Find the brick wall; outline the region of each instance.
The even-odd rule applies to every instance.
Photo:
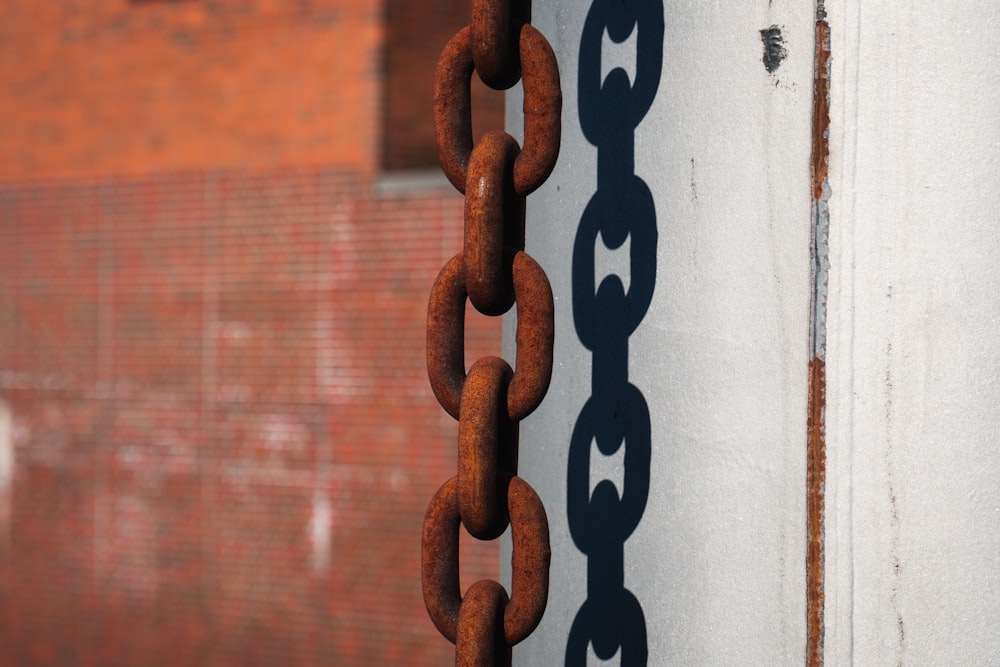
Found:
[[[0,663],[7,665],[427,665],[448,663],[451,649],[427,621],[419,590],[419,543],[423,511],[435,488],[454,471],[456,424],[440,410],[427,388],[422,337],[427,292],[437,270],[461,243],[460,198],[447,190],[377,197],[349,171],[315,168],[250,173],[221,171],[0,188],[0,327],[0,395],[7,411],[13,468],[0,483],[7,513],[0,528]],[[496,548],[469,541],[462,563],[467,582],[497,573]],[[499,346],[495,323],[470,315],[469,356],[479,357]]]
[[[349,164],[368,171],[376,168],[381,80],[378,63],[383,38],[382,9],[379,0],[6,0],[0,4],[0,86],[4,92],[3,130],[0,134],[0,180],[13,178],[145,173],[227,167],[268,167],[277,164]]]
[[[419,588],[419,543],[423,512],[436,487],[454,473],[456,425],[433,401],[424,370],[423,334],[427,292],[438,269],[461,246],[461,197],[446,185],[376,192],[380,168],[425,165],[430,129],[428,71],[450,33],[467,19],[468,1],[434,2],[434,14],[455,24],[421,40],[421,14],[394,0],[90,0],[10,0],[0,4],[0,82],[7,102],[0,111],[0,361],[0,665],[268,665],[436,665],[451,662],[451,649],[426,619]],[[463,541],[463,582],[497,574],[497,545]],[[498,321],[469,316],[469,358],[498,350]],[[477,102],[489,127],[500,126],[500,97]],[[409,84],[392,92],[384,75]]]
[[[446,41],[468,21],[469,0],[295,0],[103,0],[46,2],[11,0],[0,4],[0,83],[8,103],[3,112],[5,131],[0,134],[0,179],[138,173],[225,167],[268,167],[277,164],[349,164],[363,171],[435,167],[436,155],[431,117],[435,63]],[[472,77],[475,134],[503,126],[503,97]]]

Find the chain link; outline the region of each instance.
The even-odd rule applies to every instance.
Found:
[[[550,283],[540,265],[524,251],[524,199],[550,176],[559,150],[561,123],[561,94],[556,57],[544,36],[530,25],[530,0],[471,0],[471,22],[448,42],[438,63],[434,110],[438,149],[443,171],[454,186],[466,196],[464,249],[445,264],[431,288],[427,324],[427,366],[432,391],[446,412],[458,420],[458,473],[442,485],[429,504],[424,521],[422,547],[422,589],[429,616],[441,634],[456,645],[456,665],[510,665],[511,647],[526,638],[539,623],[547,603],[550,554],[547,514],[535,490],[517,475],[518,423],[538,407],[548,389],[553,365],[554,307]],[[502,91],[523,80],[525,140],[524,149],[506,132],[487,132],[476,145],[472,142],[470,84],[473,70],[489,86]],[[476,581],[462,597],[459,582],[459,525],[477,539],[496,540],[510,525],[513,539],[511,596],[496,581]],[[479,359],[466,374],[464,362],[464,321],[466,300],[484,315],[498,316],[517,306],[516,369],[497,356]]]
[[[561,132],[561,93],[557,63],[552,48],[544,36],[529,24],[514,26],[519,33],[518,42],[524,93],[523,105],[525,145],[515,161],[513,178],[516,194],[523,196],[530,194],[546,180],[554,167],[559,148]],[[468,167],[472,145],[470,76],[475,68],[471,50],[469,26],[459,31],[445,47],[438,65],[435,92],[435,125],[439,159],[446,176],[461,193],[466,193]]]

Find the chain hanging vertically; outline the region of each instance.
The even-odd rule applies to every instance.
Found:
[[[470,25],[457,32],[444,49],[437,68],[434,115],[439,156],[445,175],[466,198],[464,248],[445,265],[432,286],[428,309],[427,358],[429,380],[438,402],[458,423],[458,472],[435,493],[424,518],[422,555],[422,589],[428,613],[441,634],[456,645],[456,665],[510,665],[511,647],[526,638],[539,623],[547,601],[550,552],[547,518],[538,495],[517,473],[518,423],[539,405],[549,386],[553,362],[554,312],[551,288],[542,267],[524,251],[524,198],[540,186],[552,172],[559,149],[561,126],[561,92],[555,54],[544,36],[530,25],[530,0],[472,0]],[[523,148],[505,131],[489,132],[472,144],[470,87],[473,70],[490,87],[503,91],[523,79],[525,140]],[[496,581],[484,580],[474,583],[462,597],[459,585],[459,525],[477,539],[495,540],[511,525],[513,540],[511,595]],[[466,299],[484,315],[498,316],[517,305],[516,368],[496,356],[479,359],[466,374],[464,363],[464,319]]]

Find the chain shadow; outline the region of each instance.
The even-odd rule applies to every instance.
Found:
[[[586,19],[580,45],[578,111],[584,135],[597,149],[597,189],[581,217],[573,249],[572,286],[574,324],[581,343],[593,353],[591,393],[578,418],[571,437],[567,477],[567,518],[574,543],[587,557],[587,598],[575,617],[567,641],[566,666],[585,666],[589,645],[603,661],[620,652],[621,667],[643,666],[648,662],[648,648],[645,618],[639,598],[625,587],[625,543],[639,525],[645,510],[650,487],[651,430],[648,405],[640,389],[628,381],[629,338],[644,318],[652,298],[656,275],[657,220],[653,197],[646,183],[635,174],[635,130],[647,113],[658,90],[662,65],[664,22],[662,0],[594,0]],[[631,83],[624,69],[615,68],[601,81],[601,51],[605,30],[613,42],[623,42],[637,29],[635,81]],[[595,248],[598,238],[610,249],[620,248],[631,236],[629,290],[618,275],[607,275],[595,289]],[[620,490],[609,480],[602,480],[590,491],[590,465],[594,442],[602,455],[612,455],[624,446],[624,488]]]

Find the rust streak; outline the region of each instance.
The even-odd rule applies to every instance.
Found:
[[[823,632],[823,527],[825,464],[824,410],[825,406],[825,361],[814,357],[809,364],[809,394],[807,464],[807,503],[808,531],[807,564],[808,667],[818,667],[821,663],[821,648]]]
[[[811,174],[814,215],[814,300],[812,329],[813,355],[809,365],[809,381],[807,442],[807,666],[818,667],[822,664],[824,592],[823,579],[824,557],[824,498],[826,457],[825,444],[825,330],[826,267],[825,247],[829,220],[825,199],[828,195],[830,61],[830,35],[822,0],[820,0],[817,13],[814,73]]]
[[[827,179],[829,150],[828,133],[830,121],[829,110],[829,73],[830,43],[829,26],[824,19],[816,22],[816,45],[813,102],[812,141],[812,194],[814,203],[822,198],[824,184]]]

